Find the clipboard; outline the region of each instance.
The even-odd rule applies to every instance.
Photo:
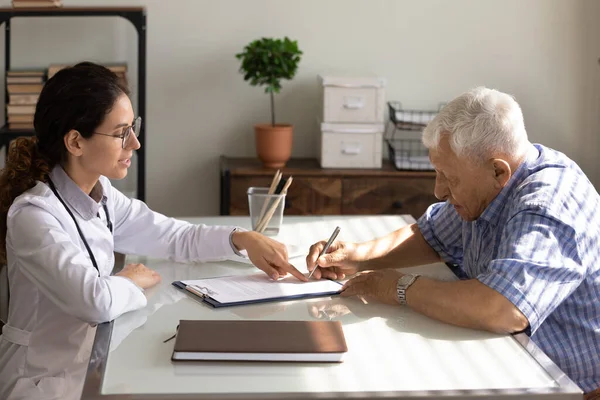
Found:
[[[172,285],[181,290],[199,299],[205,303],[215,308],[219,308],[242,305],[275,302],[324,297],[339,295],[339,290],[332,290],[315,292],[263,297],[237,301],[232,301],[222,302],[213,297],[217,294],[213,290],[197,285],[187,284],[182,281],[173,281]],[[330,280],[328,282],[333,283],[341,289],[342,283]],[[229,277],[220,277],[216,278],[210,278],[201,280],[206,281],[214,279],[226,279]]]

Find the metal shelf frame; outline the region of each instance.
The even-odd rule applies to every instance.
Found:
[[[146,39],[147,25],[146,10],[142,7],[62,7],[58,8],[30,8],[26,9],[16,8],[0,8],[0,25],[4,24],[5,36],[5,71],[9,71],[11,64],[11,18],[23,17],[121,17],[131,22],[137,32],[138,40],[138,74],[137,97],[138,115],[142,117],[143,122],[139,138],[140,142],[145,143],[146,110],[146,49],[147,43]],[[145,145],[137,150],[137,190],[136,197],[145,202],[146,191],[145,182],[145,168],[146,164]],[[8,129],[7,115],[4,124],[0,129],[0,148],[5,147],[7,155],[10,142],[18,137],[25,136],[32,136],[36,133],[31,130],[20,130]],[[5,90],[5,104],[8,104],[8,94]]]

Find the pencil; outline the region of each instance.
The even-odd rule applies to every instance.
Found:
[[[256,232],[257,231],[262,233],[270,221],[281,200],[283,196],[282,196],[276,198],[265,216],[265,218],[261,221],[261,225],[257,226]],[[287,194],[287,191],[293,180],[291,175],[287,180],[281,192],[281,195]]]
[[[280,181],[282,174],[278,169],[273,178],[270,186],[268,192],[269,196],[265,197],[265,200],[263,204],[255,225],[255,231],[260,225],[267,209],[268,204],[271,196],[274,192]]]

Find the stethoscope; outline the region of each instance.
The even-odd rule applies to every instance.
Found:
[[[87,241],[84,236],[80,227],[75,217],[72,212],[60,196],[55,186],[49,177],[48,179],[48,183],[51,189],[55,195],[59,200],[72,218],[74,222],[80,237],[82,240],[88,252],[94,267],[98,272],[99,277],[100,273],[95,257]],[[113,228],[108,209],[106,204],[102,204],[106,215],[107,221],[107,226],[112,235]]]

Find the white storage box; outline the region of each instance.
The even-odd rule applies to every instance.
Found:
[[[321,167],[326,168],[381,168],[382,164],[382,145],[384,128],[384,124],[341,124],[321,123],[320,159]]]
[[[384,91],[385,79],[373,77],[343,77],[319,76],[323,89],[323,121],[337,123],[382,123],[384,119],[385,95]]]

